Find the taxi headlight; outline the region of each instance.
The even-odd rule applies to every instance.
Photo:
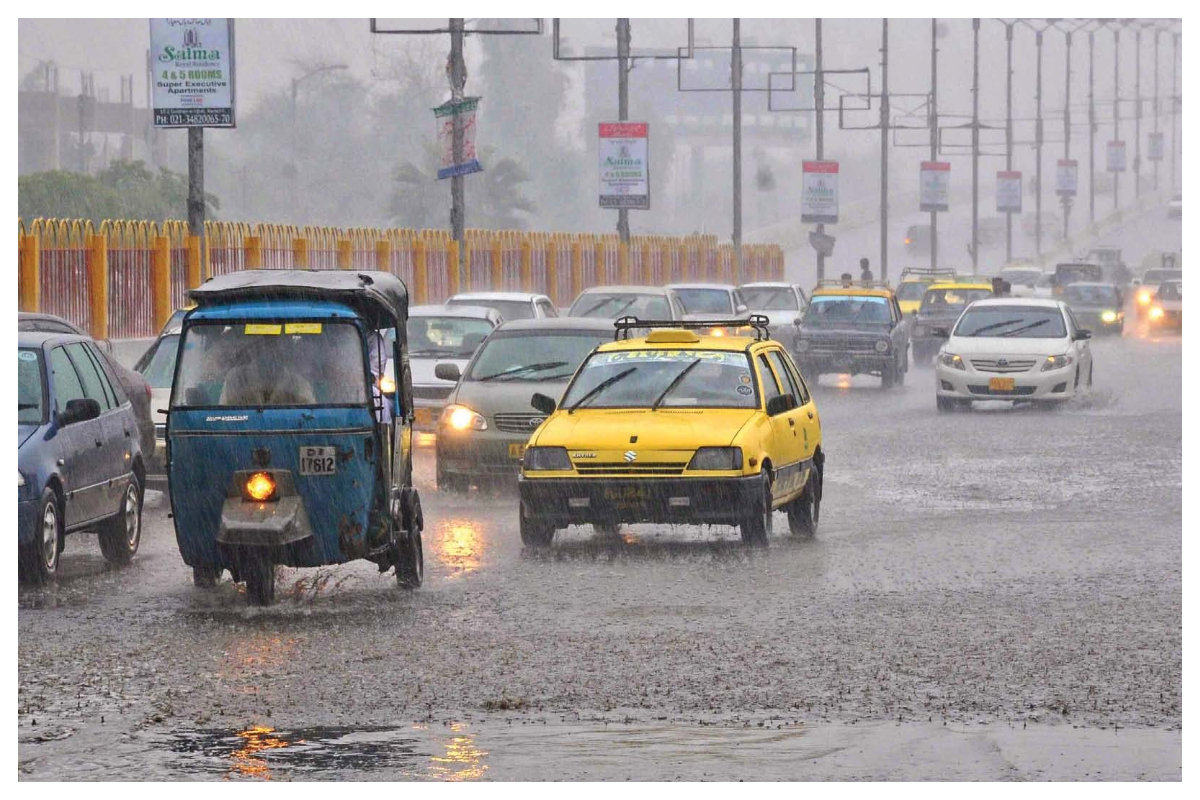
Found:
[[[470,408],[456,404],[452,404],[447,406],[443,412],[441,420],[443,425],[459,431],[471,430],[482,431],[487,430],[488,426],[485,418]]]
[[[1072,364],[1074,360],[1073,355],[1069,354],[1063,354],[1048,356],[1041,370],[1043,372],[1064,368]]]
[[[875,343],[875,350],[880,353],[886,353],[890,346],[890,341],[885,339],[881,339]]]
[[[740,470],[742,466],[742,451],[740,447],[701,447],[694,454],[688,465],[687,470]]]
[[[1162,307],[1156,306],[1151,308],[1149,314],[1150,319],[1155,320],[1159,319],[1164,316],[1164,311]]]
[[[944,352],[938,355],[939,361],[942,365],[965,371],[965,365],[961,356],[957,354],[947,353]]]
[[[1106,310],[1101,313],[1101,320],[1106,323],[1112,323],[1116,321],[1117,317],[1117,313],[1112,310]]]
[[[524,469],[531,471],[565,471],[573,469],[565,447],[534,447],[526,447],[523,458]]]
[[[267,472],[256,472],[248,478],[244,487],[246,496],[250,499],[262,502],[274,499],[277,487],[274,478]]]

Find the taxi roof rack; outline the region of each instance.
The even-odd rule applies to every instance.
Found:
[[[768,327],[770,318],[761,314],[752,314],[748,317],[743,319],[680,320],[642,320],[634,316],[624,316],[614,322],[614,341],[629,339],[631,330],[664,329],[696,330],[715,327],[751,328],[755,331],[756,341],[762,341],[770,338]]]
[[[822,278],[817,281],[816,288],[859,288],[892,289],[891,285],[886,281],[877,280],[865,281],[858,279],[847,280],[835,278]]]
[[[955,276],[957,272],[952,268],[927,268],[905,267],[901,273],[901,280],[908,275],[925,276],[935,277],[940,276]]]

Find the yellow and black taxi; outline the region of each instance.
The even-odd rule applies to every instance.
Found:
[[[531,403],[548,417],[527,443],[520,479],[520,534],[526,546],[549,546],[557,530],[573,524],[591,524],[600,531],[613,530],[622,523],[723,524],[737,526],[746,544],[765,544],[771,534],[773,511],[786,511],[793,534],[812,535],[818,523],[824,458],[819,415],[809,389],[783,346],[768,338],[766,318],[757,315],[749,319],[750,335],[707,335],[713,321],[651,321],[628,318],[616,321],[616,338],[596,349],[581,365],[559,402],[536,393]],[[648,329],[648,335],[635,338],[630,333]]]
[[[939,281],[954,280],[956,275],[953,269],[928,268],[903,268],[899,283],[896,289],[896,297],[902,313],[907,316],[915,314],[920,305],[924,292],[930,285]]]
[[[995,296],[995,290],[990,279],[967,276],[961,276],[953,280],[938,282],[927,288],[915,316],[912,333],[912,351],[914,364],[928,366],[946,340],[944,333],[950,329],[967,306],[974,301]]]

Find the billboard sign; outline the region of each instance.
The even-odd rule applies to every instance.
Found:
[[[441,154],[439,168],[437,176],[439,180],[479,172],[483,169],[477,158],[476,147],[476,113],[479,97],[467,97],[456,101],[450,100],[433,110],[438,126],[438,147]],[[463,141],[461,163],[455,163],[453,150],[454,124],[456,117],[461,118]]]
[[[837,223],[839,206],[838,189],[839,163],[835,161],[803,161],[801,223]]]
[[[599,124],[599,199],[601,208],[630,209],[650,209],[650,195],[648,153],[648,122],[611,122]]]
[[[998,212],[1005,213],[1022,213],[1022,173],[1018,171],[998,171],[996,175],[996,207]]]
[[[920,211],[948,211],[950,162],[922,161],[920,168]]]
[[[155,18],[150,20],[150,66],[152,77],[153,125],[161,128],[202,127],[235,128],[235,90],[234,21],[227,18]]]
[[[1057,163],[1056,184],[1056,192],[1060,195],[1076,195],[1078,187],[1078,162],[1073,159],[1059,159]]]
[[[1126,171],[1126,143],[1123,141],[1109,141],[1107,144],[1107,171],[1117,173]]]

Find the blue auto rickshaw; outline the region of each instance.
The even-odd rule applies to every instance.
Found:
[[[423,579],[422,515],[419,497],[412,483],[411,434],[413,418],[412,390],[404,332],[408,306],[406,286],[392,274],[376,271],[251,270],[214,277],[189,293],[196,306],[184,318],[167,423],[167,471],[178,548],[198,587],[212,587],[227,568],[236,582],[245,581],[250,604],[273,603],[275,566],[313,567],[367,558],[383,572],[393,567],[400,586],[415,588]],[[390,358],[401,367],[399,382],[384,371]]]

